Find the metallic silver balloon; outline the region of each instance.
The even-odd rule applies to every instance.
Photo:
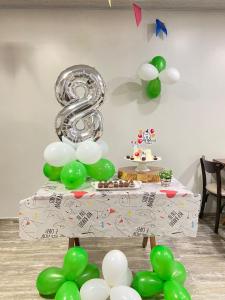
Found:
[[[64,70],[59,76],[55,85],[55,91],[57,100],[64,108],[59,113],[56,118],[55,127],[58,136],[61,140],[63,136],[75,143],[82,142],[90,138],[96,141],[103,134],[103,119],[101,114],[98,110],[99,106],[103,103],[105,94],[105,84],[100,74],[92,67],[84,65],[76,65]]]

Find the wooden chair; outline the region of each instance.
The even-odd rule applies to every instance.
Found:
[[[219,224],[220,220],[220,216],[224,207],[225,203],[222,204],[222,201],[225,197],[225,188],[221,183],[221,171],[224,167],[222,164],[215,162],[205,160],[205,156],[203,156],[200,160],[202,172],[203,185],[202,200],[201,208],[199,216],[201,218],[203,217],[205,205],[207,201],[209,195],[213,195],[213,196],[217,197],[217,207],[216,211],[215,230],[214,228],[215,233],[218,233]],[[207,183],[206,173],[215,174],[216,176],[216,182],[214,183]]]

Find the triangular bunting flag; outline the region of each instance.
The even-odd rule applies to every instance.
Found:
[[[141,22],[142,18],[142,8],[138,5],[134,3],[133,4],[133,9],[134,13],[137,26],[139,26]]]
[[[168,34],[167,29],[164,23],[162,22],[158,19],[156,19],[155,29],[156,35],[157,37],[160,33],[161,32],[166,34],[166,35]]]

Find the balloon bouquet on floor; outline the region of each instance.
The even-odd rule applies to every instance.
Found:
[[[68,250],[64,258],[63,268],[51,267],[44,270],[38,275],[36,282],[36,287],[42,297],[49,298],[53,298],[57,300],[106,300],[110,298],[110,300],[139,300],[147,298],[152,298],[164,292],[164,300],[191,300],[191,296],[183,286],[187,276],[185,268],[182,263],[174,260],[173,254],[170,248],[163,246],[157,246],[150,252],[150,261],[153,267],[153,271],[146,270],[137,272],[134,276],[128,266],[128,262],[124,253],[119,250],[111,250],[105,256],[102,263],[102,269],[103,279],[100,279],[100,271],[97,265],[88,263],[88,253],[83,247],[74,247]]]
[[[144,81],[148,81],[146,88],[146,94],[149,99],[153,99],[159,97],[161,93],[161,82],[162,82],[166,84],[173,84],[180,80],[180,75],[179,71],[175,68],[167,68],[167,63],[164,57],[160,56],[155,56],[149,63],[145,63],[140,66],[137,73],[138,73],[139,78],[143,80]]]
[[[109,160],[104,158],[108,151],[108,145],[103,140],[99,139],[103,132],[103,119],[101,114],[98,109],[104,100],[105,90],[105,84],[100,74],[94,68],[84,65],[77,65],[64,70],[59,76],[56,82],[55,89],[56,97],[58,101],[63,107],[57,116],[55,121],[56,133],[61,141],[52,143],[47,146],[44,151],[44,158],[46,162],[43,168],[44,175],[52,181],[61,181],[67,189],[74,189],[78,188],[85,183],[88,176],[96,180],[107,180],[114,176],[115,170],[113,163]]]

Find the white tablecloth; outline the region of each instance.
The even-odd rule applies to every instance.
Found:
[[[195,237],[197,232],[198,222],[198,216],[200,205],[200,195],[195,195],[174,179],[169,188],[164,188],[158,183],[143,184],[140,190],[124,191],[115,191],[97,192],[90,186],[82,190],[72,191],[66,190],[63,185],[55,182],[49,182],[30,198],[20,201],[19,217],[20,231],[20,238],[28,240],[46,238],[56,238],[61,236],[70,237],[114,237],[159,236],[163,235],[168,236],[188,236]]]

